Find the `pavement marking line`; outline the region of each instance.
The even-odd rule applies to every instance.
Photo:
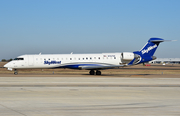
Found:
[[[52,85],[48,84],[50,85],[46,85],[42,84],[44,85],[0,85],[0,87],[180,87],[180,86],[179,84],[173,85],[175,84],[158,84],[154,85],[152,84],[136,85],[131,85],[121,84],[123,85],[119,84],[111,84],[113,85],[109,84],[101,84],[103,85],[97,84],[67,84],[63,85],[65,84],[57,85],[52,84],[54,85]]]
[[[22,115],[24,116],[28,116],[20,112],[10,108],[4,105],[0,104],[1,106],[12,111]]]

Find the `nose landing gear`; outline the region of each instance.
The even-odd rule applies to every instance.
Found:
[[[17,69],[14,69],[14,75],[17,75],[18,73]]]

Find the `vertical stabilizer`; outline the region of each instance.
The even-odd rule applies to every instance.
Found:
[[[133,59],[128,65],[137,64],[147,62],[155,59],[156,57],[153,56],[156,50],[159,45],[160,42],[164,42],[164,39],[158,38],[150,38],[148,41],[140,51],[137,51],[133,52],[136,56],[137,57]]]
[[[159,43],[164,41],[164,39],[158,38],[150,38],[143,48],[140,50],[141,54],[141,56],[148,56],[146,57],[150,56],[153,56],[156,50],[159,45]]]

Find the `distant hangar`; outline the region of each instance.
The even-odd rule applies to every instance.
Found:
[[[149,62],[149,63],[158,64],[180,64],[180,58],[158,58],[154,60]]]

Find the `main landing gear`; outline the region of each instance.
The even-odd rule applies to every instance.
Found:
[[[17,75],[18,73],[17,69],[14,69],[14,74]]]
[[[94,70],[90,70],[89,74],[92,75],[96,75],[94,74],[99,75],[101,75],[101,71],[97,70],[96,69],[96,74]]]

